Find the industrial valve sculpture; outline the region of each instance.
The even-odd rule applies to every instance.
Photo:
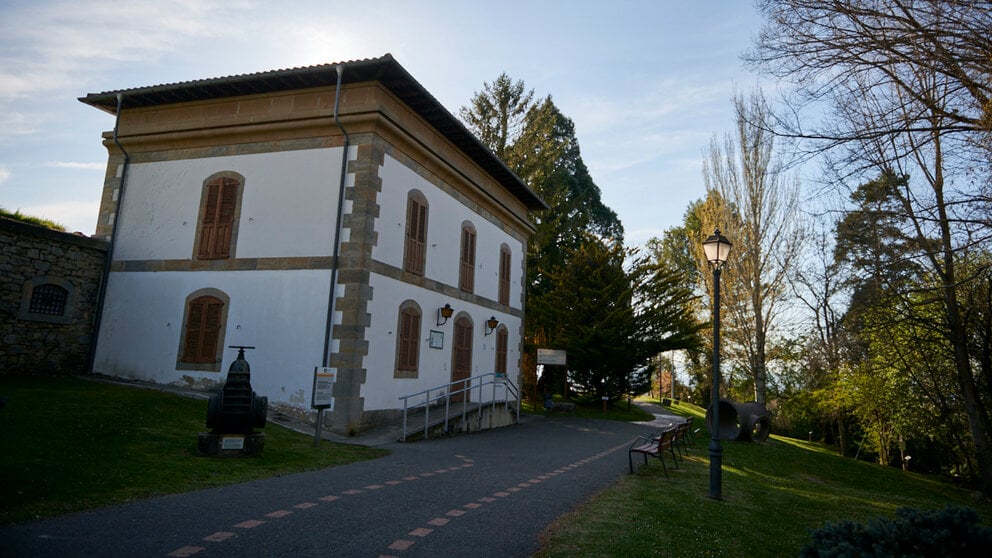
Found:
[[[208,433],[200,433],[198,441],[198,451],[204,455],[260,455],[264,446],[264,433],[255,432],[253,428],[265,428],[267,412],[267,397],[259,396],[253,391],[250,382],[250,367],[244,356],[244,349],[255,349],[248,346],[230,346],[239,350],[237,358],[230,366],[226,380],[217,393],[209,397],[208,404],[206,426],[212,430]]]

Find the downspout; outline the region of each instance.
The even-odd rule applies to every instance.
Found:
[[[341,234],[343,218],[348,159],[349,139],[348,133],[339,120],[339,106],[343,72],[343,65],[336,65],[337,77],[333,117],[335,123],[344,137],[342,159],[340,171],[337,211],[334,234],[330,288],[325,333],[322,366],[327,368],[330,364],[331,352],[331,340],[335,307],[336,291],[338,276]]]
[[[123,103],[123,93],[118,93],[114,127],[113,132],[113,142],[124,156],[112,225],[110,238],[100,285],[94,319],[94,326],[88,365],[88,373],[94,373],[96,351],[101,327],[104,306],[113,258],[125,189],[127,174],[130,158],[128,153],[120,142],[118,136],[119,124]]]

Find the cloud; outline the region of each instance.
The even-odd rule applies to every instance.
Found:
[[[219,38],[249,31],[245,22],[238,21],[238,14],[247,3],[192,0],[135,0],[127,2],[97,2],[76,0],[71,2],[27,3],[4,9],[0,22],[0,67],[5,69],[0,75],[0,97],[19,98],[55,89],[78,87],[81,75],[106,70],[123,62],[140,61],[146,64],[164,54],[187,46],[191,40],[206,37]]]
[[[5,182],[10,179],[11,175],[10,171],[4,166],[0,164],[0,186]]]
[[[38,120],[30,118],[21,112],[15,111],[0,111],[0,138],[12,136],[20,136],[34,134],[38,128]],[[0,74],[0,83],[3,83],[3,76]]]
[[[67,231],[74,232],[78,231],[90,235],[94,233],[99,209],[99,202],[67,201],[62,202],[35,204],[26,204],[16,209],[26,214],[52,220],[66,227]]]
[[[82,162],[60,161],[45,162],[45,167],[61,168],[70,169],[102,171],[106,169],[106,163],[100,162]]]

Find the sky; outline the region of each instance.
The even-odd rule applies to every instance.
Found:
[[[732,94],[754,88],[758,78],[744,69],[739,58],[762,26],[750,0],[597,0],[498,0],[338,1],[165,0],[91,1],[4,0],[0,6],[0,208],[55,220],[71,231],[94,234],[107,157],[100,133],[113,128],[113,117],[76,100],[91,93],[375,57],[389,53],[454,115],[501,72],[521,81],[540,98],[550,94],[562,113],[574,121],[581,154],[606,204],[616,212],[625,228],[627,245],[636,246],[681,223],[687,204],[704,196],[701,154],[712,138],[733,128]]]

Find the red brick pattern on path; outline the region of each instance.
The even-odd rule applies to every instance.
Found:
[[[379,558],[397,558],[421,540],[431,535],[438,528],[443,527],[460,517],[485,506],[539,485],[543,481],[572,471],[577,468],[600,459],[627,447],[627,442],[623,444],[553,470],[539,476],[522,481],[518,484],[468,502],[458,508],[446,512],[443,517],[436,517],[426,520],[423,527],[419,527],[386,545],[387,553],[381,554]],[[397,479],[387,480],[383,482],[342,491],[341,493],[321,496],[312,501],[301,502],[291,506],[293,510],[305,510],[334,502],[347,503],[347,497],[365,493],[367,491],[380,491],[404,483],[466,469],[474,466],[474,460],[462,455],[455,455],[461,462],[460,464]],[[276,520],[294,514],[292,510],[277,509],[263,515],[267,520],[247,519],[233,525],[232,528],[244,530],[256,528],[265,524],[270,520]],[[221,544],[227,540],[237,537],[237,531],[218,531],[203,537],[201,544]],[[206,546],[186,545],[173,551],[167,555],[176,558],[188,558],[208,548]]]

